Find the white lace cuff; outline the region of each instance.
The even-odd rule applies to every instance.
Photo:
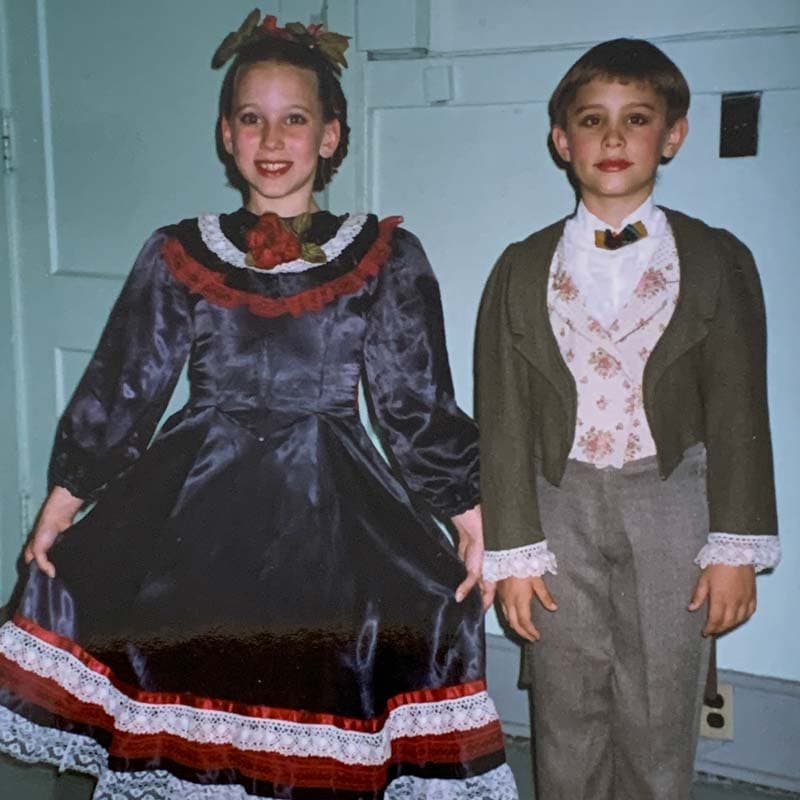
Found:
[[[694,563],[703,568],[713,564],[723,564],[732,566],[753,565],[757,572],[777,566],[781,558],[781,549],[778,535],[744,535],[724,533],[709,533],[707,544],[701,549]]]
[[[548,573],[557,574],[557,564],[555,555],[548,549],[546,539],[534,544],[506,550],[487,550],[484,555],[483,572],[483,578],[488,581],[496,581],[508,577],[535,577]]]

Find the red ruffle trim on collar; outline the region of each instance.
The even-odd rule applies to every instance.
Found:
[[[229,287],[224,282],[225,274],[208,269],[187,253],[180,241],[174,237],[168,238],[162,247],[162,254],[173,276],[190,290],[199,294],[212,304],[228,308],[243,306],[256,315],[270,318],[289,314],[297,318],[306,313],[318,311],[341,296],[356,293],[368,279],[377,275],[391,253],[391,242],[394,230],[402,221],[402,217],[394,216],[380,221],[378,237],[354,269],[323,284],[285,298],[271,298]]]

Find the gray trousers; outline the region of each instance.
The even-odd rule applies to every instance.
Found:
[[[522,681],[531,683],[535,737],[537,800],[685,800],[690,797],[694,757],[710,641],[701,637],[707,609],[691,613],[686,609],[700,571],[692,562],[708,536],[708,515],[705,488],[705,451],[695,445],[667,481],[660,479],[654,458],[647,458],[610,470],[570,460],[560,488],[540,478],[538,488],[543,527],[548,543],[558,560],[558,574],[545,579],[560,609],[551,614],[534,601],[534,620],[542,635],[541,642],[526,645]]]

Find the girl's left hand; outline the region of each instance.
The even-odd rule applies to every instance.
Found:
[[[475,585],[480,586],[484,610],[489,608],[494,599],[495,586],[493,582],[484,581],[481,576],[483,563],[484,551],[483,532],[481,511],[479,505],[451,518],[458,534],[458,556],[465,564],[467,571],[467,577],[457,588],[455,596],[457,602],[462,602]]]

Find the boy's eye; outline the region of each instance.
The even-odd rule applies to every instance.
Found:
[[[245,125],[253,125],[258,123],[258,115],[251,111],[247,111],[240,114],[239,119],[240,122]]]
[[[649,122],[649,118],[646,115],[637,113],[629,116],[629,122],[636,126],[645,125]]]
[[[287,118],[287,122],[292,125],[296,125],[303,124],[307,121],[304,115],[297,113],[292,113]]]
[[[584,127],[594,127],[600,124],[600,119],[599,115],[592,114],[584,117],[580,120],[579,124]]]

